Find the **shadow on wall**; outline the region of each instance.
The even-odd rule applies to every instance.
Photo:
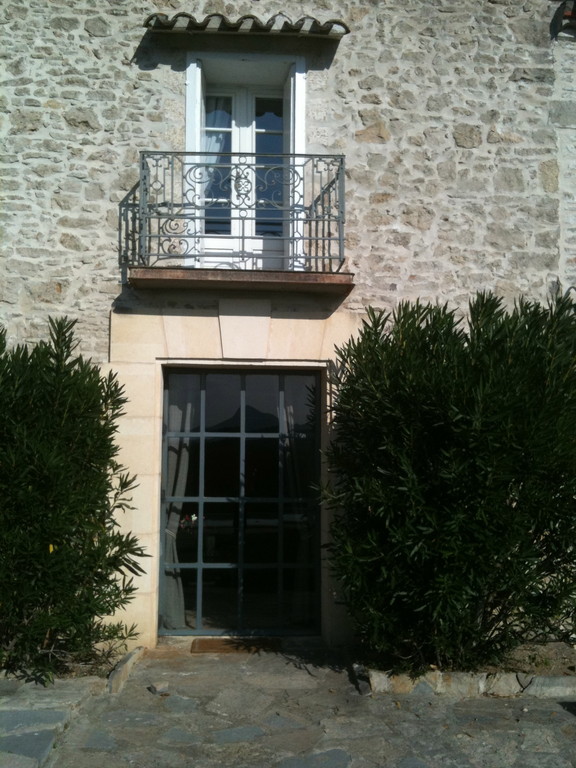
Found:
[[[309,38],[297,39],[293,37],[282,38],[261,36],[192,35],[184,33],[160,33],[146,30],[130,61],[144,71],[150,71],[162,66],[169,66],[174,72],[185,72],[187,64],[187,53],[192,50],[197,53],[216,51],[220,53],[249,53],[299,55],[306,57],[307,70],[325,70],[330,67],[338,47],[338,41],[319,38]]]
[[[216,316],[219,312],[220,301],[223,297],[222,291],[217,288],[213,290],[201,289],[194,291],[189,289],[177,290],[139,290],[125,283],[112,303],[112,314],[118,314],[184,316],[194,315],[201,316]],[[276,318],[292,319],[296,318],[327,319],[342,305],[343,297],[293,293],[288,291],[264,294],[247,290],[236,293],[232,292],[226,295],[229,299],[240,298],[249,302],[265,299],[270,301]]]

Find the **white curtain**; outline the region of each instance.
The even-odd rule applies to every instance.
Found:
[[[203,177],[206,193],[208,190],[216,169],[215,164],[219,163],[220,156],[226,145],[226,139],[230,134],[231,121],[232,99],[228,96],[206,96],[205,105],[205,116],[206,124],[202,136],[202,149],[203,155],[202,162],[205,163]],[[230,173],[225,169],[219,169],[222,174]]]

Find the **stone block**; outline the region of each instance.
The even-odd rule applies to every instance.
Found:
[[[377,143],[379,144],[388,142],[392,137],[391,133],[387,125],[384,121],[378,121],[359,131],[356,131],[355,136],[358,141],[369,143]]]
[[[572,101],[559,101],[550,103],[550,120],[552,124],[560,128],[567,128],[576,127],[576,102]]]
[[[369,679],[373,694],[374,693],[410,694],[423,695],[433,694],[440,691],[442,684],[442,673],[437,671],[433,671],[419,677],[414,678],[407,674],[398,674],[394,675],[387,672],[382,672],[373,670],[369,670]]]
[[[73,108],[64,113],[64,118],[66,122],[70,127],[84,130],[88,129],[93,131],[100,129],[100,123],[95,113],[91,108]]]
[[[162,319],[162,325],[166,342],[166,350],[167,356],[177,358],[217,358],[222,356],[222,345],[218,317],[215,309],[210,308],[201,312],[189,313],[185,316],[171,315],[165,312]]]
[[[541,698],[572,697],[576,696],[576,677],[572,676],[534,676],[529,685],[524,689],[523,694]]]
[[[133,667],[141,658],[144,652],[144,647],[138,647],[124,656],[122,660],[117,664],[108,677],[107,689],[109,693],[119,693],[123,688]]]
[[[548,160],[541,163],[539,167],[539,174],[542,186],[545,192],[553,193],[558,191],[559,171],[558,162],[555,160]]]
[[[523,688],[518,679],[516,673],[497,673],[487,675],[484,686],[484,693],[489,696],[506,697],[518,695],[522,692]]]
[[[268,300],[221,299],[219,303],[220,332],[223,356],[228,358],[266,358],[268,349],[270,326],[271,304]]]
[[[482,132],[479,126],[468,124],[457,124],[453,130],[453,136],[456,146],[463,148],[475,148],[480,146],[482,142]]]
[[[486,675],[485,673],[447,672],[441,673],[436,692],[441,693],[460,698],[466,698],[475,697],[481,694],[484,690]]]
[[[95,37],[105,37],[111,34],[109,25],[106,19],[101,16],[87,18],[83,26],[90,36]]]

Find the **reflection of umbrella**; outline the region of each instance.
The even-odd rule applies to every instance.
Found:
[[[184,594],[180,568],[167,566],[164,571],[163,617],[162,622],[165,629],[177,629],[185,626],[185,609]],[[188,442],[181,437],[175,445],[168,440],[167,453],[167,468],[165,480],[165,487],[169,495],[178,497],[184,495],[187,479],[190,459]],[[191,429],[194,415],[192,403],[189,398],[189,377],[175,376],[171,381],[171,394],[175,401],[169,405],[168,423],[178,427],[183,432]],[[179,563],[176,538],[179,527],[182,502],[167,505],[167,514],[164,545],[164,562],[175,564]]]
[[[278,428],[278,418],[276,413],[272,413],[264,412],[248,404],[245,408],[245,418],[246,422],[249,426],[249,431],[254,432],[277,432]],[[210,432],[237,432],[241,423],[240,408],[238,408],[233,414],[226,419],[210,427]]]
[[[184,598],[182,582],[179,567],[165,567],[163,624],[165,629],[177,629],[182,627],[184,623]],[[177,532],[179,527],[180,513],[177,505],[171,505],[165,531],[165,546],[164,559],[166,563],[178,563],[178,557],[176,540]]]
[[[575,0],[563,0],[558,7],[553,16],[550,26],[550,33],[552,38],[556,39],[561,32],[566,29],[574,31],[576,28],[576,4]]]

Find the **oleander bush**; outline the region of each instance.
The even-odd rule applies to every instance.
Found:
[[[23,345],[7,350],[4,331],[0,337],[0,669],[44,682],[75,664],[89,664],[101,661],[135,635],[135,629],[109,617],[131,599],[134,591],[132,576],[142,571],[138,561],[144,552],[133,535],[119,533],[116,518],[127,506],[134,481],[117,462],[116,423],[126,401],[114,374],[102,376],[97,366],[75,354],[74,323],[66,319],[50,320],[49,341],[41,342],[30,349]]]
[[[334,440],[328,456],[334,483],[325,495],[335,512],[331,561],[362,643],[373,663],[415,673],[430,668],[473,670],[488,663],[497,663],[522,642],[569,638],[574,628],[576,597],[576,306],[567,298],[560,298],[545,306],[521,299],[509,312],[498,297],[481,293],[470,304],[468,318],[461,319],[445,306],[418,303],[402,303],[392,316],[371,310],[360,334],[339,349],[335,379]]]

